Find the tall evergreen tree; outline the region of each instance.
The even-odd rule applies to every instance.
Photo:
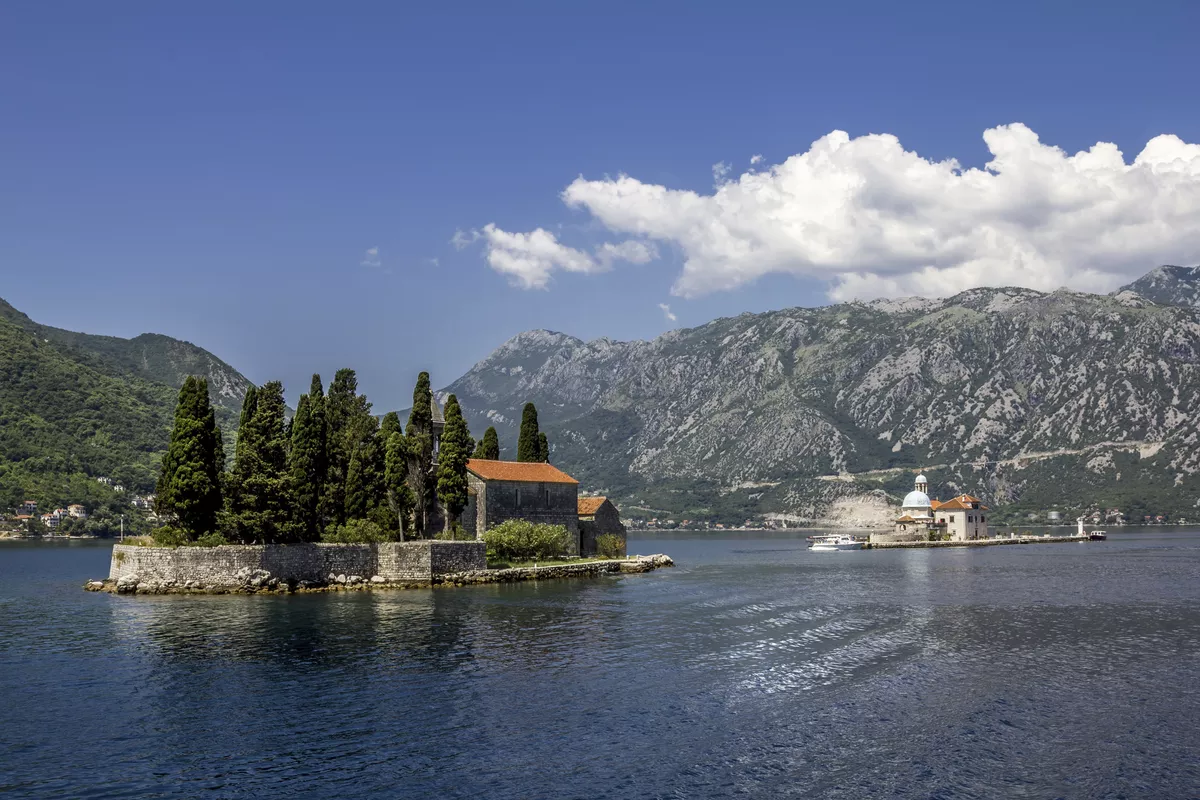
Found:
[[[243,403],[240,415],[235,445],[235,460],[242,445],[242,438],[250,435],[250,427],[247,423],[253,417],[257,404],[257,389],[253,384],[247,389],[243,399]]]
[[[538,416],[536,408],[532,402],[528,402],[524,406],[519,434],[517,453],[517,462],[536,462],[541,460],[540,453]]]
[[[371,512],[385,502],[383,446],[378,434],[378,421],[368,414],[357,419],[352,426],[354,446],[347,472],[346,493],[346,519],[368,519]]]
[[[221,489],[220,476],[224,458],[222,442],[208,394],[207,380],[189,376],[181,387],[168,451],[163,460],[161,473],[156,489],[156,507],[162,513],[175,513],[183,530],[193,538],[215,530],[221,505]]]
[[[320,504],[326,478],[326,439],[323,397],[320,392],[320,378],[314,375],[315,399],[312,393],[300,397],[291,428],[291,444],[288,460],[288,468],[296,527],[295,536],[303,541],[317,541],[323,528],[320,516]]]
[[[483,437],[478,444],[472,457],[478,459],[499,460],[500,456],[500,450],[497,433],[494,427],[490,426],[485,432]]]
[[[361,441],[363,426],[363,416],[370,416],[370,403],[362,396],[357,393],[357,377],[353,369],[340,369],[335,375],[325,399],[325,408],[327,439],[327,476],[324,497],[322,503],[322,515],[330,522],[343,525],[347,519],[345,506],[346,498],[345,492],[350,459]]]
[[[435,482],[433,456],[432,391],[428,372],[421,372],[416,383],[406,434],[409,464],[406,478],[414,496],[414,526],[418,535],[426,536],[429,511],[433,501]]]
[[[538,438],[539,454],[538,461],[545,463],[549,463],[549,446],[547,437],[545,432],[539,431]]]
[[[440,442],[437,475],[437,495],[445,511],[445,530],[449,531],[467,504],[468,496],[467,465],[471,443],[467,425],[456,397],[452,394],[448,399],[444,410],[445,426]]]
[[[415,504],[415,500],[412,490],[407,483],[408,463],[408,445],[402,433],[391,433],[387,441],[385,463],[385,484],[387,495],[387,501],[391,511],[395,515],[400,541],[404,541],[404,534],[407,528],[406,521],[411,513]]]
[[[388,442],[393,433],[403,433],[403,428],[399,420],[398,414],[394,411],[390,411],[385,414],[381,420],[379,430],[384,443]]]
[[[254,411],[247,421],[245,430],[239,431],[239,445],[231,479],[237,490],[230,504],[234,524],[238,537],[244,542],[272,543],[292,539],[292,515],[291,483],[288,467],[288,443],[285,431],[285,409],[282,384],[276,381],[265,384],[258,390]]]

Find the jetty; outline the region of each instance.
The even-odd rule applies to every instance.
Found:
[[[1090,542],[1098,540],[1086,535],[1070,534],[1072,535],[1045,535],[1035,536],[1031,535],[962,540],[869,542],[863,544],[863,549],[898,549],[984,547],[1010,545],[1068,543]]]

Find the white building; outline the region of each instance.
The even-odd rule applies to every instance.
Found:
[[[927,477],[920,473],[915,480],[914,489],[906,495],[901,505],[901,513],[890,532],[873,534],[870,540],[881,542],[942,540],[963,541],[988,537],[985,507],[977,498],[964,494],[943,502],[929,497]]]

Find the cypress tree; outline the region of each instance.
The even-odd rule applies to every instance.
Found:
[[[468,494],[467,467],[470,444],[469,432],[456,397],[452,394],[448,399],[444,410],[445,426],[440,444],[437,474],[437,495],[445,511],[445,530],[449,531],[467,504]]]
[[[247,420],[245,429],[239,431],[239,444],[231,480],[237,491],[231,503],[231,510],[238,537],[244,542],[271,543],[291,539],[292,507],[291,482],[288,470],[288,443],[285,431],[285,409],[282,384],[276,381],[266,384],[258,390],[253,414]]]
[[[539,431],[537,410],[532,402],[527,402],[523,410],[518,442],[517,455],[517,462],[536,462],[541,460],[540,456]]]
[[[429,372],[421,372],[416,383],[406,434],[409,464],[406,478],[414,498],[414,527],[419,535],[425,535],[432,495],[435,486],[433,458],[432,396]]]
[[[244,398],[240,416],[235,445],[235,459],[240,451],[243,437],[250,435],[250,427],[247,423],[253,417],[257,404],[257,388],[251,384],[246,391]]]
[[[384,443],[388,442],[393,433],[403,433],[403,428],[395,411],[390,411],[385,414],[380,423],[380,434]]]
[[[539,453],[538,461],[545,463],[549,463],[549,449],[548,440],[545,432],[539,431],[538,437]]]
[[[346,520],[366,519],[368,507],[368,490],[367,479],[364,474],[367,468],[364,462],[362,450],[358,449],[351,457],[347,472],[345,496],[346,494]]]
[[[350,459],[358,444],[356,434],[361,416],[369,414],[370,403],[357,394],[357,378],[353,369],[338,369],[325,400],[327,455],[327,473],[324,497],[322,503],[322,516],[329,521],[340,525],[346,522],[345,493]]]
[[[288,460],[288,470],[296,525],[295,536],[303,541],[317,541],[323,528],[320,517],[320,504],[326,476],[326,448],[323,398],[319,393],[315,399],[310,395],[301,395],[291,429],[291,444]],[[315,387],[320,391],[319,376],[314,376]]]
[[[489,427],[478,444],[472,458],[492,460],[499,460],[500,456],[500,450],[497,433],[494,427]]]
[[[405,522],[414,507],[415,499],[412,491],[407,482],[408,464],[408,446],[404,435],[396,431],[390,435],[387,441],[385,461],[385,483],[388,505],[396,518],[400,541],[403,541],[406,528]]]
[[[182,529],[192,538],[215,530],[221,505],[221,489],[220,476],[223,459],[223,447],[208,394],[207,380],[189,376],[181,387],[168,451],[163,460],[161,473],[156,488],[156,507],[160,512],[175,514]]]

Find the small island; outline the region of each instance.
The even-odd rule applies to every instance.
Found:
[[[419,375],[406,430],[394,411],[376,419],[351,370],[339,370],[326,395],[318,375],[288,421],[282,385],[275,381],[247,391],[238,427],[232,467],[226,472],[222,438],[204,379],[189,376],[180,391],[170,443],[156,488],[155,512],[167,522],[148,536],[132,537],[114,546],[108,579],[88,581],[86,589],[124,594],[293,592],[462,585],[642,572],[674,564],[667,555],[627,556],[625,527],[609,498],[579,493],[579,481],[549,463],[550,448],[532,403],[525,405],[516,461],[502,461],[496,430],[490,427],[478,443],[470,435],[455,395],[447,396],[444,410],[431,390],[428,372]]]

